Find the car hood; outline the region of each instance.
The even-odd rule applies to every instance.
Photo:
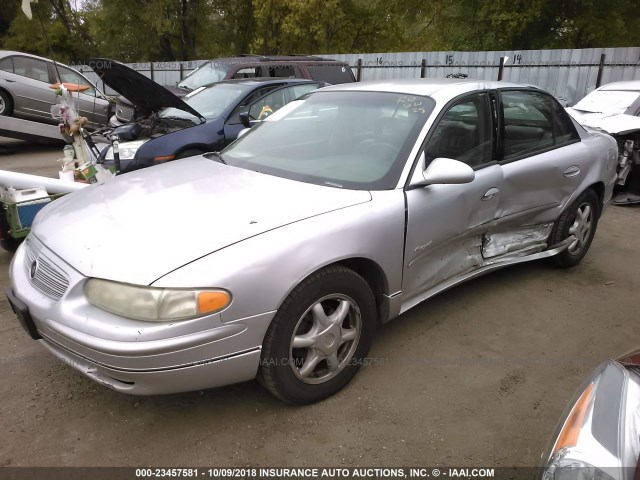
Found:
[[[105,84],[118,92],[138,108],[149,114],[170,107],[176,108],[187,112],[205,121],[204,117],[189,105],[179,98],[172,92],[136,71],[119,62],[108,59],[90,59],[89,63],[94,71]]]
[[[640,130],[640,117],[621,113],[606,113],[582,111],[575,108],[570,107],[565,110],[581,125],[601,130],[611,134],[625,134],[631,132]]]
[[[210,253],[246,239],[294,222],[335,210],[370,201],[372,195],[367,191],[355,191],[308,184],[224,165],[200,156],[126,174],[101,185],[94,185],[54,201],[38,215],[31,231],[51,250],[83,275],[131,283],[148,285],[169,272]]]

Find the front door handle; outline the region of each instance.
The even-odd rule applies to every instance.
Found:
[[[580,168],[576,165],[572,165],[574,166],[569,167],[564,171],[563,175],[566,177],[573,177],[579,174],[580,172]]]
[[[484,201],[490,200],[492,198],[497,194],[499,193],[499,189],[494,187],[490,189],[482,196],[481,200]]]
[[[6,79],[4,80],[8,83],[15,83],[15,80]]]

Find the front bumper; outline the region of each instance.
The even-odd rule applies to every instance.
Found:
[[[258,370],[262,340],[275,312],[269,312],[245,318],[222,322],[220,313],[186,321],[159,323],[130,320],[101,310],[88,303],[84,295],[84,283],[88,280],[48,249],[32,233],[15,254],[10,269],[12,294],[27,307],[42,345],[57,357],[90,378],[118,391],[139,395],[172,393],[204,389],[250,380],[254,378]],[[53,279],[66,277],[69,286],[51,290],[38,283],[38,275],[33,279],[31,269],[35,257],[39,267],[54,272]]]

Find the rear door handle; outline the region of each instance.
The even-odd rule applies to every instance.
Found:
[[[15,83],[15,80],[5,79],[6,82],[11,83]]]
[[[566,177],[573,177],[579,174],[580,172],[580,168],[576,165],[574,165],[569,167],[564,171],[563,175]]]
[[[490,200],[492,198],[497,194],[499,193],[499,189],[494,187],[490,189],[482,196],[481,200],[484,201]]]

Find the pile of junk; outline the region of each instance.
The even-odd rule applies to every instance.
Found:
[[[113,153],[113,164],[108,167],[104,165],[100,155],[100,149],[93,140],[92,134],[85,129],[87,118],[78,115],[73,99],[72,93],[88,87],[74,84],[58,83],[51,86],[58,98],[57,103],[50,108],[53,118],[58,119],[60,132],[66,143],[61,156],[57,161],[60,167],[59,179],[0,170],[0,245],[6,250],[14,252],[27,234],[37,213],[48,204],[61,196],[78,190],[95,183],[103,183],[113,179],[119,171],[118,136],[99,136],[111,144]]]

